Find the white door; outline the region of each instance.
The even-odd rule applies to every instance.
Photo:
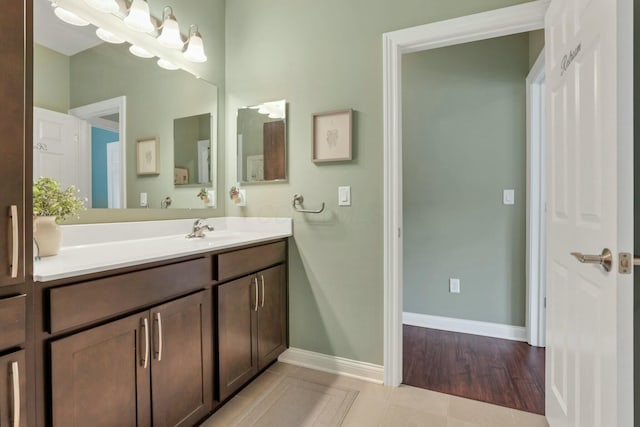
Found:
[[[121,172],[120,155],[120,141],[116,141],[111,143],[106,144],[107,152],[107,182],[108,204],[108,208],[122,208],[121,203],[121,196],[120,191],[121,187],[120,178],[122,174]]]
[[[545,21],[548,143],[547,298],[546,414],[551,427],[628,427],[633,425],[633,298],[632,275],[618,273],[618,254],[633,251],[633,124],[632,76],[633,0],[552,0]],[[599,255],[604,248],[610,249],[613,255],[611,272],[607,272],[599,265],[582,264],[570,252]]]
[[[50,177],[61,183],[63,189],[73,185],[80,190],[80,197],[89,197],[91,193],[91,187],[89,174],[90,166],[90,159],[87,155],[87,145],[86,136],[83,130],[84,122],[78,118],[65,114],[39,108],[34,108],[33,175],[34,181],[41,177]]]

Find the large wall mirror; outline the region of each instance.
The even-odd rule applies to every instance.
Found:
[[[34,0],[34,155],[34,177],[49,176],[59,179],[64,186],[75,184],[87,199],[89,208],[160,208],[168,196],[172,201],[170,208],[204,208],[202,200],[197,197],[200,187],[216,190],[218,176],[224,176],[217,162],[218,87],[181,70],[165,70],[156,65],[157,58],[143,59],[129,53],[127,44],[107,44],[95,36],[95,26],[77,27],[64,23],[55,17],[49,0]],[[156,139],[158,143],[152,154],[158,161],[158,173],[140,173],[137,169],[138,141]],[[187,171],[180,184],[176,182],[177,167]]]
[[[286,107],[286,100],[279,101],[267,102],[258,105],[240,108],[237,113],[237,169],[238,173],[237,178],[240,183],[249,184],[272,182],[287,181]]]

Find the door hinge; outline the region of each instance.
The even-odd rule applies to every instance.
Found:
[[[547,306],[547,299],[548,298],[544,297],[543,302],[543,306],[546,310]]]
[[[398,238],[402,237],[401,236],[401,228],[398,228]]]

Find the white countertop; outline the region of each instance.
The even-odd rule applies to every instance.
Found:
[[[106,224],[93,224],[62,226],[63,238],[63,245],[58,255],[34,261],[34,281],[41,282],[50,281],[179,257],[242,246],[292,236],[292,222],[290,218],[210,218],[205,221],[214,227],[214,231],[206,232],[206,237],[189,239],[185,237],[190,231],[194,220],[149,221]]]

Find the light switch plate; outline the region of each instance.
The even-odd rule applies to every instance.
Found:
[[[514,205],[515,203],[515,191],[512,189],[507,189],[503,190],[503,204],[506,205]]]
[[[148,205],[148,200],[147,193],[145,192],[141,192],[140,195],[140,206],[143,207],[147,207]]]
[[[460,293],[460,279],[454,278],[450,278],[449,284],[450,286],[450,293]]]
[[[338,205],[341,206],[351,206],[351,199],[350,186],[341,186],[339,187],[338,188]]]

